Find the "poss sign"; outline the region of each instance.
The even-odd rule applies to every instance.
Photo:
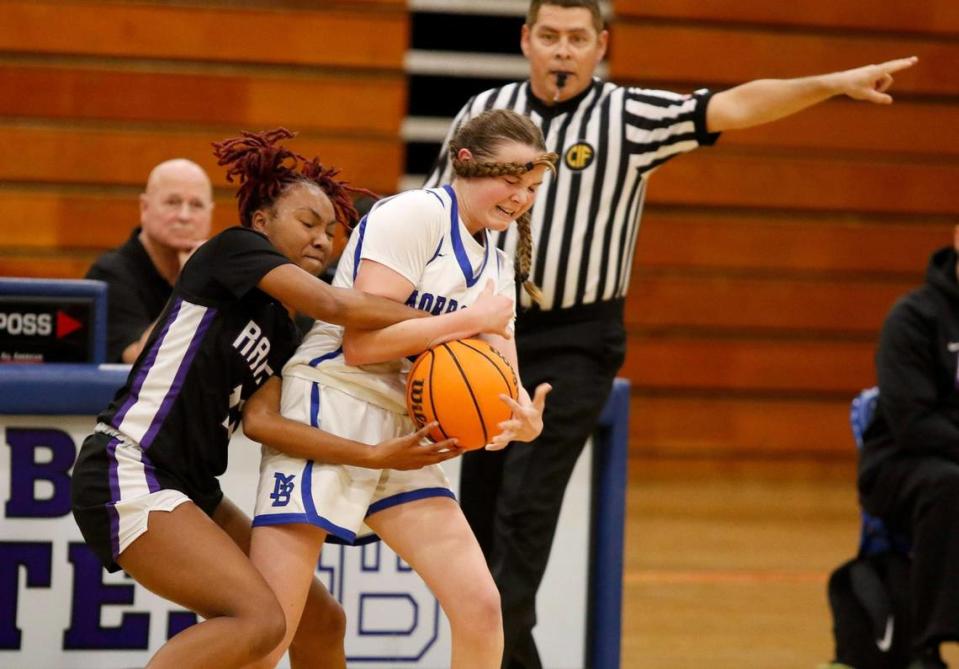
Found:
[[[104,356],[103,343],[105,336],[106,286],[100,282],[15,279],[0,279],[0,363],[103,362]]]

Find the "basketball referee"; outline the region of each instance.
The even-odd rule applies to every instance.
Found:
[[[530,65],[530,79],[489,90],[472,97],[457,115],[426,187],[434,187],[451,179],[447,141],[462,123],[486,109],[505,108],[527,114],[543,131],[548,149],[561,155],[556,176],[547,176],[533,211],[534,259],[532,277],[545,295],[542,304],[525,310],[518,318],[516,334],[524,381],[531,386],[551,382],[542,436],[531,444],[514,444],[504,451],[471,453],[464,457],[460,501],[485,553],[501,593],[505,630],[504,668],[538,669],[541,665],[533,637],[536,593],[546,566],[566,484],[587,438],[592,434],[625,352],[623,306],[648,177],[654,169],[675,156],[715,142],[720,131],[749,127],[783,118],[839,94],[884,105],[890,103],[891,73],[913,66],[917,59],[902,59],[835,73],[790,80],[757,80],[719,93],[701,89],[690,95],[621,86],[594,78],[594,70],[604,56],[609,38],[596,0],[532,0],[521,36],[521,48]],[[498,246],[512,253],[516,243],[515,226],[497,238]]]

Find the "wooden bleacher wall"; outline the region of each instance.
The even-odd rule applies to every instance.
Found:
[[[849,400],[859,388],[873,383],[872,352],[881,320],[894,298],[920,281],[928,252],[949,241],[959,208],[959,80],[953,74],[959,59],[959,5],[954,0],[782,3],[759,0],[616,0],[610,75],[618,81],[687,91],[704,86],[719,89],[758,77],[798,76],[916,53],[921,65],[897,77],[892,108],[838,100],[784,122],[724,136],[718,146],[675,160],[653,175],[633,269],[628,315],[629,353],[623,373],[634,382],[632,453],[660,457],[851,457],[846,415]],[[202,0],[145,2],[0,0],[0,275],[80,277],[99,252],[122,242],[138,219],[136,198],[151,166],[172,156],[187,156],[207,168],[217,188],[216,230],[236,221],[232,193],[209,153],[209,142],[246,130],[282,125],[301,132],[295,147],[340,165],[350,181],[386,193],[395,189],[402,166],[400,126],[407,104],[402,62],[409,34],[405,0],[278,0]]]
[[[897,1],[827,0],[780,4],[764,0],[615,0],[610,75],[614,81],[688,91],[704,86],[719,90],[756,78],[801,76],[912,55],[920,56],[919,66],[896,75],[892,107],[836,99],[791,119],[755,129],[726,133],[716,146],[670,162],[652,177],[634,264],[628,310],[629,352],[624,372],[634,383],[631,450],[651,456],[851,458],[854,452],[848,426],[848,402],[859,389],[874,384],[873,356],[876,338],[886,312],[898,296],[921,282],[929,252],[951,242],[952,225],[959,223],[959,97],[959,4],[952,0]]]
[[[341,167],[348,181],[382,192],[394,192],[403,163],[399,127],[407,106],[403,59],[408,43],[408,14],[404,0],[337,0],[329,2],[205,0],[193,2],[0,1],[0,245],[0,275],[80,278],[100,251],[122,244],[138,221],[137,197],[152,166],[173,156],[193,159],[208,171],[216,188],[215,230],[237,224],[236,209],[230,188],[211,154],[210,142],[247,131],[283,126],[301,133],[290,145],[302,153]]]

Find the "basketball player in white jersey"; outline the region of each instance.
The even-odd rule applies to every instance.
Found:
[[[246,433],[265,443],[250,555],[276,594],[287,616],[288,631],[296,629],[324,540],[362,543],[372,530],[417,571],[438,598],[452,629],[451,667],[493,669],[500,666],[503,642],[499,596],[479,547],[438,464],[408,470],[367,468],[338,464],[336,447],[312,461],[290,457],[297,438],[284,419],[292,418],[352,442],[375,444],[409,433],[414,429],[405,408],[405,381],[411,357],[438,343],[480,334],[518,368],[509,324],[475,322],[470,306],[494,293],[514,300],[517,275],[530,293],[538,292],[528,279],[531,248],[521,244],[516,263],[490,243],[489,231],[506,229],[516,220],[523,238],[529,240],[529,211],[546,170],[552,168],[556,155],[546,153],[541,133],[528,119],[507,110],[479,115],[459,131],[450,151],[458,174],[450,186],[404,193],[379,202],[355,229],[340,261],[334,285],[350,286],[431,312],[435,317],[377,330],[358,331],[318,322],[283,371],[282,398],[259,397],[248,403],[243,417]],[[521,388],[519,402],[506,399],[513,412],[487,448],[502,448],[511,441],[528,441],[540,434],[547,384],[530,396]],[[272,666],[282,655],[291,634],[262,666]],[[271,400],[281,406],[281,418]]]
[[[144,587],[207,618],[170,638],[149,661],[150,669],[239,668],[268,655],[284,638],[286,617],[271,589],[246,556],[251,536],[250,519],[223,495],[218,479],[227,467],[230,438],[239,423],[244,402],[264,388],[279,384],[277,374],[300,341],[290,314],[292,310],[361,328],[380,328],[404,319],[432,320],[394,301],[329,286],[316,278],[330,255],[334,225],[356,220],[347,185],[315,160],[308,161],[279,143],[293,136],[283,128],[229,139],[215,145],[217,158],[241,184],[237,193],[241,225],[227,229],[203,244],[184,266],[171,296],[127,380],[83,444],[72,474],[73,513],[86,543],[110,572],[122,569]],[[346,666],[342,651],[343,615],[339,603],[315,580],[291,651],[292,667]],[[448,458],[439,444],[422,447],[416,434],[389,441],[375,451],[380,467],[420,466]],[[499,298],[492,309],[477,304],[476,313],[505,327],[514,314],[511,301]],[[344,461],[367,465],[367,445],[342,454]],[[310,440],[324,437],[318,430],[298,443],[299,451],[310,453]]]

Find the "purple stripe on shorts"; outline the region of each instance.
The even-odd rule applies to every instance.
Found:
[[[171,309],[168,317],[161,332],[155,341],[147,356],[139,367],[126,399],[111,421],[111,425],[118,429],[130,408],[138,401],[140,391],[147,375],[155,362],[159,350],[172,324],[177,318],[182,302],[182,298],[177,298]]]
[[[208,308],[201,320],[182,360],[170,388],[163,400],[148,430],[140,442],[141,449],[148,449],[163,423],[179,393],[194,358],[201,345],[204,336],[218,311],[213,308]]]
[[[155,467],[150,460],[145,450],[141,450],[141,459],[144,469],[144,474],[150,493],[154,493],[163,489],[156,478]]]
[[[112,501],[106,504],[110,520],[110,534],[112,553],[115,560],[119,552],[119,514],[115,507],[115,502],[120,501],[121,495],[118,470],[119,464],[116,457],[116,449],[120,441],[114,437],[108,441],[106,449],[109,462],[109,482]]]

